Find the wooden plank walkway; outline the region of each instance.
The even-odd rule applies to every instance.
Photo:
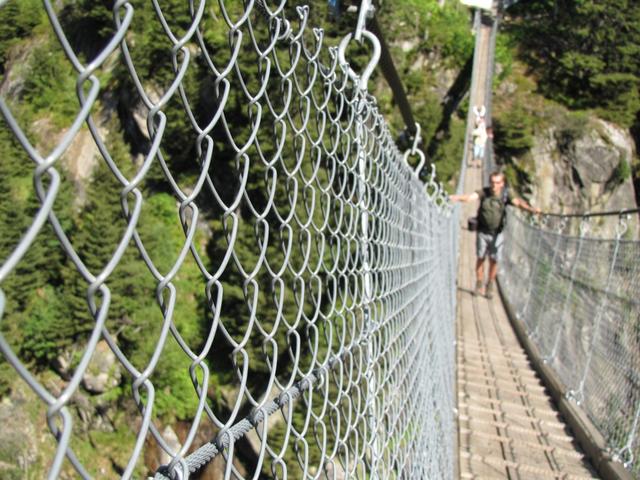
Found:
[[[464,229],[461,233],[460,254],[458,270],[457,361],[459,471],[461,479],[584,479],[598,478],[578,447],[528,360],[511,327],[497,292],[492,299],[474,295],[475,234]],[[481,185],[481,169],[469,168],[465,183],[467,193],[476,189]],[[469,216],[473,216],[478,205],[464,203],[462,218],[463,225]]]

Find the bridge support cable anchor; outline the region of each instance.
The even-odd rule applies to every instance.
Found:
[[[412,147],[406,150],[403,156],[404,161],[408,167],[413,169],[413,173],[419,178],[421,172],[425,164],[426,159],[424,152],[420,149],[418,147],[422,140],[420,133],[421,132],[421,128],[419,124],[415,124],[415,134],[413,140]],[[417,165],[414,169],[408,162],[409,156],[416,156],[420,159]]]
[[[361,42],[362,32],[367,31],[376,36],[380,44],[380,50],[379,67],[388,85],[392,92],[394,101],[398,108],[405,125],[405,130],[401,133],[401,137],[413,137],[416,133],[416,124],[412,110],[404,87],[396,68],[388,46],[379,23],[375,14],[376,9],[371,0],[367,0],[362,2],[358,9],[359,13],[357,26],[354,36],[355,40]],[[347,11],[356,12],[356,6],[348,7]]]
[[[379,40],[376,35],[366,29],[366,19],[373,12],[370,0],[362,0],[359,15],[357,27],[354,33],[348,33],[341,41],[338,48],[338,60],[349,76],[358,86],[362,90],[367,91],[367,86],[369,78],[378,64],[381,54],[381,45]],[[362,44],[363,37],[372,43],[373,50],[372,55],[370,60],[363,72],[359,75],[353,70],[345,58],[346,48],[352,38]]]
[[[633,465],[635,459],[633,451],[639,426],[640,426],[640,401],[638,401],[636,405],[636,409],[633,423],[630,430],[630,434],[624,447],[619,450],[614,452],[613,459],[621,462],[626,469],[630,469]]]

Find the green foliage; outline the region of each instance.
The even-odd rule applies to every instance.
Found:
[[[534,134],[544,121],[538,115],[538,106],[536,102],[531,100],[531,96],[519,92],[513,95],[501,98],[495,103],[493,122],[494,138],[493,145],[497,163],[502,164],[507,182],[514,190],[523,193],[529,188],[535,171],[535,165],[530,151],[534,144]],[[578,129],[580,116],[576,114],[573,122],[566,121],[560,122],[567,127],[566,136],[573,134]],[[527,86],[525,79],[516,78],[516,81],[520,81]],[[563,141],[558,139],[559,145]]]
[[[605,119],[626,126],[631,126],[636,120],[638,112],[640,112],[640,76],[633,75],[628,73],[612,73],[608,74],[595,74],[591,80],[591,85],[601,100],[601,106],[597,110],[598,114]]]
[[[66,4],[59,16],[62,26],[69,41],[75,52],[88,64],[106,45],[109,39],[114,35],[116,30],[113,21],[113,0],[75,0]],[[136,14],[140,11],[136,5]],[[121,14],[125,9],[121,7]]]
[[[196,411],[199,400],[190,377],[189,370],[191,362],[184,352],[175,341],[169,339],[164,349],[156,370],[151,379],[155,388],[155,396],[154,410],[158,416],[166,420],[181,419],[189,419],[193,417]]]
[[[605,2],[590,0],[557,2],[548,0],[537,0],[515,9],[514,13],[521,13],[522,17],[515,32],[523,47],[523,54],[541,75],[540,86],[545,94],[573,108],[593,108],[606,118],[625,126],[630,126],[635,120],[640,107],[638,88],[640,76],[640,3],[630,0],[612,0]]]
[[[411,106],[415,121],[422,127],[421,133],[422,137],[427,139],[432,137],[442,118],[442,107],[439,97],[429,87],[428,77],[421,71],[416,70],[409,73],[406,77],[406,85],[408,97],[412,99]]]
[[[62,283],[61,270],[64,257],[49,225],[45,223],[25,254],[2,285],[7,300],[2,328],[10,343],[24,354],[27,360],[49,360],[59,345],[72,340],[64,338],[68,331],[61,327],[66,313],[63,305],[59,303],[57,290]],[[0,195],[8,201],[0,202],[0,258],[5,259],[19,244],[37,212],[40,204],[35,193],[31,178],[32,162],[3,123],[0,127]],[[61,224],[69,227],[69,200],[70,190],[63,180],[60,185],[54,208]],[[42,181],[45,191],[51,184],[49,177],[45,174]],[[24,116],[18,108],[15,113],[19,120]],[[44,341],[45,331],[54,337]],[[32,137],[28,128],[26,135]]]
[[[76,332],[71,323],[67,321],[69,314],[64,297],[50,285],[46,285],[36,290],[36,295],[22,314],[24,341],[21,348],[27,357],[43,364],[51,361],[57,357],[62,350],[71,346],[74,341]]]
[[[42,45],[36,46],[29,58],[28,71],[23,85],[22,92],[24,105],[37,116],[48,116],[57,127],[69,127],[80,107],[75,92],[75,77],[73,69],[63,52],[54,39],[50,39]]]
[[[18,44],[20,40],[30,35],[34,27],[43,20],[44,14],[39,0],[22,0],[10,2],[0,8],[0,73],[4,73],[9,52],[12,47]]]
[[[123,265],[121,277],[117,275],[113,283],[114,296],[120,292],[127,292],[126,299],[122,299],[122,322],[116,314],[114,327],[120,327],[120,340],[126,353],[139,368],[143,368],[150,359],[157,346],[157,340],[163,320],[160,307],[155,300],[155,283],[143,263],[136,255],[132,245],[128,250],[131,255]],[[195,410],[197,401],[188,371],[191,362],[174,340],[169,339],[165,346],[159,363],[154,371],[152,380],[156,388],[155,412],[163,419],[189,418]],[[156,267],[165,274],[170,270],[184,241],[184,236],[177,220],[174,198],[166,194],[160,193],[151,196],[143,209],[143,215],[139,224],[140,237]],[[204,302],[204,291],[200,290],[201,277],[197,268],[192,262],[186,261],[181,268],[179,277],[174,280],[178,298],[172,318],[176,329],[191,348],[197,351],[207,334],[203,330],[207,317],[202,314],[201,306]]]
[[[585,112],[577,111],[573,112],[562,112],[555,122],[560,126],[555,133],[555,138],[558,143],[558,148],[561,152],[565,152],[572,147],[575,141],[587,134],[589,126],[589,118]]]
[[[98,276],[107,265],[122,237],[126,224],[120,212],[119,193],[122,188],[104,164],[100,163],[95,172],[88,193],[87,202],[81,216],[76,219],[71,240],[88,270],[93,276]],[[87,334],[93,322],[93,317],[90,311],[87,297],[88,293],[89,283],[77,274],[75,266],[68,264],[66,271],[66,283],[70,289],[68,293],[72,320],[77,327],[75,336]],[[126,306],[131,294],[136,293],[136,277],[129,272],[125,273],[117,269],[105,282],[111,293],[109,310],[112,316],[118,319],[122,318],[127,310]],[[95,301],[99,307],[105,300],[101,293],[95,293]],[[124,293],[129,285],[133,286],[129,296]],[[131,262],[122,262],[130,269]],[[125,260],[132,260],[132,256],[128,255]]]
[[[453,180],[457,180],[460,166],[460,160],[463,155],[466,125],[466,122],[462,119],[453,117],[450,132],[448,136],[441,142],[433,160],[434,160],[437,170],[438,180],[442,182],[450,193],[454,192],[456,187]]]
[[[380,17],[384,20],[388,16],[393,16],[392,20],[396,25],[399,22],[406,22],[415,27],[423,27],[434,12],[438,10],[437,0],[398,0],[394,2],[386,2],[382,4]]]
[[[385,28],[383,32],[394,32],[392,38],[396,41],[400,38],[414,39],[422,37],[421,50],[430,50],[439,52],[449,62],[451,67],[461,67],[473,53],[474,41],[471,31],[470,17],[468,8],[459,5],[455,2],[446,2],[444,7],[440,7],[437,0],[399,0],[392,2],[384,3],[381,7],[379,18]],[[398,29],[399,25],[406,28]]]
[[[91,432],[89,438],[83,438],[73,444],[74,451],[78,454],[89,471],[96,478],[103,476],[113,468],[115,476],[117,471],[114,467],[122,469],[128,459],[135,444],[135,439],[131,434],[131,427],[130,419],[120,411],[110,412],[113,430],[99,430]],[[142,461],[138,461],[131,478],[145,478],[149,473]],[[100,455],[96,455],[95,445],[100,445]]]
[[[505,176],[506,180],[506,184],[511,188],[518,190],[520,185],[519,177],[517,168],[515,167],[513,163],[510,162],[505,165],[503,172],[504,171]]]
[[[0,203],[0,228],[3,234],[0,238],[0,254],[4,259],[14,247],[20,236],[21,231],[20,219],[21,209],[15,206],[22,206],[29,196],[30,178],[30,160],[4,122],[0,126],[0,192],[1,198],[9,200]]]
[[[612,181],[616,184],[620,184],[627,180],[631,177],[631,168],[629,164],[626,159],[622,158],[619,162],[614,171],[612,177]]]
[[[500,66],[500,70],[494,78],[494,85],[501,81],[510,75],[513,70],[514,58],[516,47],[511,36],[502,34],[496,36],[495,59],[496,64]]]
[[[462,67],[469,57],[473,54],[474,44],[474,38],[470,32],[469,14],[467,10],[458,8],[456,3],[447,2],[444,8],[438,8],[434,13],[429,26],[430,30],[430,42],[440,46],[445,57],[451,60],[452,65],[458,67]]]
[[[498,117],[494,118],[494,130],[495,138],[494,142],[495,150],[498,156],[505,157],[513,155],[520,155],[529,150],[533,145],[534,125],[531,113],[525,107],[520,104],[514,104],[511,109],[504,112]]]
[[[2,463],[0,466],[0,474],[4,480],[21,480],[25,478],[25,472],[15,460],[21,458],[24,453],[24,446],[23,442],[25,438],[15,437],[13,438],[6,438],[5,441],[0,444],[0,460]]]
[[[156,347],[162,321],[161,308],[156,301],[156,283],[142,260],[132,241],[118,265],[106,282],[112,295],[107,326],[112,332],[117,332],[121,347],[140,369],[144,369]],[[86,205],[82,215],[77,221],[74,242],[87,266],[97,276],[114,254],[115,248],[123,236],[127,225],[120,202],[123,187],[102,162],[94,174]],[[170,270],[184,242],[184,235],[177,219],[175,199],[164,193],[151,195],[138,223],[138,232],[147,252],[159,270],[165,274]],[[197,400],[187,373],[190,361],[175,342],[169,341],[155,370],[153,381],[157,388],[155,411],[160,417],[185,418],[194,411]],[[180,280],[174,281],[180,292],[188,292],[188,298],[179,301],[173,314],[174,324],[188,343],[197,348],[202,341],[200,326],[199,306],[202,302],[202,293],[196,291],[199,274],[195,265],[187,263],[183,266]],[[86,285],[83,280],[77,279],[73,304],[74,316],[78,324],[92,324],[85,298]],[[121,137],[112,134],[108,142],[113,159],[125,172],[131,172],[132,166]],[[131,209],[135,202],[132,195],[128,200]]]
[[[459,167],[464,131],[460,138],[460,129],[455,126],[450,128],[450,122],[443,116],[451,114],[444,111],[447,102],[441,98],[442,83],[437,69],[415,67],[427,58],[431,67],[439,63],[456,70],[459,76],[449,92],[454,98],[457,94],[454,89],[464,89],[464,70],[459,69],[472,57],[474,44],[468,8],[447,1],[443,9],[436,0],[401,0],[383,3],[377,16],[391,49],[395,65],[405,89],[415,121],[422,127],[423,147],[437,164],[439,181],[449,182]],[[374,90],[381,111],[395,132],[404,131],[406,127],[392,98],[387,83],[382,83]],[[416,46],[407,52],[405,47],[401,50],[398,46],[403,40]]]
[[[10,394],[13,385],[17,378],[17,375],[12,367],[10,367],[4,356],[0,358],[0,398],[3,398]]]

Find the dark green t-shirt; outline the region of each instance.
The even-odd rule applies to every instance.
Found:
[[[505,213],[506,205],[513,203],[513,197],[510,190],[503,191],[499,196],[493,195],[490,188],[486,187],[475,192],[479,195],[480,203],[477,215],[478,221],[478,230],[481,232],[494,234],[502,230],[503,221],[503,217]]]

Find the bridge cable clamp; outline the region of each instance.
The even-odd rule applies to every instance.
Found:
[[[372,17],[375,10],[371,5],[371,0],[362,0],[356,31],[353,33],[348,33],[341,41],[338,48],[338,58],[340,65],[345,68],[348,76],[357,84],[359,88],[366,91],[369,78],[380,60],[381,52],[381,45],[379,39],[372,33],[366,29],[366,19]],[[345,55],[347,45],[353,37],[361,44],[363,37],[370,41],[373,47],[372,57],[360,76],[354,71],[346,60]]]
[[[403,159],[405,163],[410,167],[408,159],[410,155],[417,155],[420,160],[417,166],[413,171],[414,175],[418,176],[424,166],[425,162],[425,155],[423,151],[418,148],[418,146],[422,139],[421,134],[421,126],[417,123],[415,123],[416,132],[415,133],[411,149],[407,149],[404,154]],[[435,169],[433,172],[432,179],[435,177]]]
[[[621,239],[628,229],[628,222],[630,218],[630,214],[626,214],[626,215],[621,213],[619,216],[618,220],[618,224],[616,226],[616,237],[618,240]]]
[[[431,201],[435,201],[435,197],[436,198],[440,192],[440,185],[435,181],[436,173],[435,164],[430,164],[431,172],[429,178],[425,183],[426,187],[426,193],[428,197]],[[431,194],[429,191],[430,187],[432,190]]]

